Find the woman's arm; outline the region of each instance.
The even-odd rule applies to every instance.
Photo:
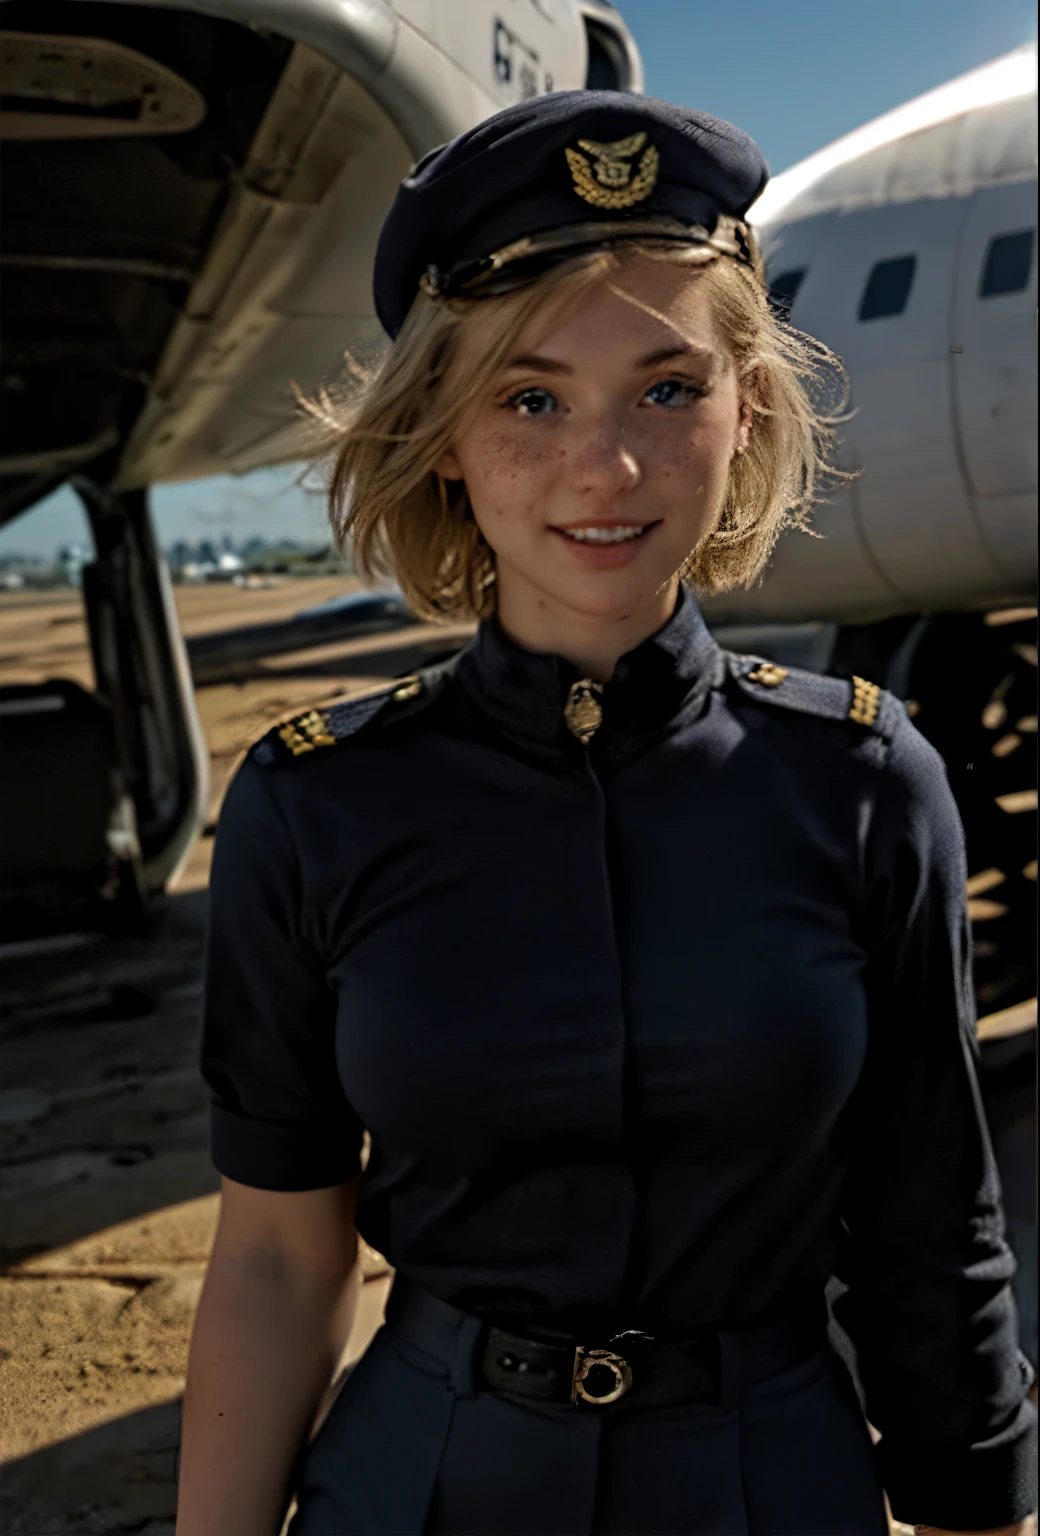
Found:
[[[350,1330],[359,1275],[354,1214],[358,1182],[292,1194],[256,1189],[225,1179],[220,1223],[193,1332],[184,1405],[176,1536],[278,1536],[290,1495],[293,1467]]]
[[[849,1169],[841,1206],[846,1240],[839,1271],[849,1290],[835,1302],[835,1316],[855,1345],[869,1419],[881,1434],[878,1451],[881,1473],[895,1519],[960,1532],[1011,1528],[1035,1507],[1035,1410],[1025,1398],[1033,1375],[1019,1350],[1011,1287],[1015,1263],[1004,1236],[999,1182],[976,1079],[977,1055],[962,831],[941,760],[899,712],[864,854],[872,897],[865,976],[870,1032],[867,1061],[847,1123]]]

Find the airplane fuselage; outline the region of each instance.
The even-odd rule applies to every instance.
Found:
[[[719,600],[711,609],[722,621],[818,619],[857,624],[901,613],[975,611],[1030,599],[1035,587],[1037,475],[1035,338],[1036,290],[1036,94],[1034,89],[958,109],[957,85],[968,104],[976,72],[920,101],[946,114],[828,166],[822,151],[820,172],[810,179],[797,168],[779,177],[760,202],[759,231],[773,292],[790,300],[791,324],[826,343],[844,361],[851,382],[850,419],[841,429],[843,464],[862,470],[858,480],[816,511],[812,524],[822,539],[785,535],[763,586]],[[986,67],[1008,88],[1027,51]]]

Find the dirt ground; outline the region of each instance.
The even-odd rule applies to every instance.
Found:
[[[197,704],[210,747],[212,783],[207,827],[173,888],[165,930],[151,942],[68,941],[0,948],[0,1033],[5,1067],[0,1095],[0,1230],[4,1265],[0,1283],[0,1457],[0,1531],[15,1536],[129,1532],[172,1536],[180,1408],[189,1333],[217,1218],[217,1178],[207,1156],[205,1096],[194,1065],[212,826],[235,761],[267,724],[290,711],[413,669],[466,633],[420,626],[261,664],[234,682],[199,689]],[[0,677],[8,683],[62,675],[93,686],[78,594],[0,597]],[[217,587],[178,588],[177,604],[186,634],[281,618],[350,588],[345,578],[319,578],[258,590]],[[384,1260],[370,1251],[363,1255],[366,1283],[347,1359],[361,1353],[378,1323],[389,1280]]]
[[[199,689],[196,702],[210,749],[211,788],[207,827],[173,886],[165,931],[149,943],[58,942],[0,948],[0,1039],[4,1063],[0,1103],[0,1249],[4,1263],[0,1284],[0,1531],[11,1536],[123,1532],[170,1533],[175,1512],[179,1412],[190,1328],[216,1223],[218,1179],[208,1160],[205,1096],[194,1064],[212,827],[235,763],[249,743],[284,714],[414,669],[466,635],[467,630],[415,626],[256,665],[237,680]],[[0,679],[30,683],[61,675],[93,687],[79,595],[73,593],[0,597]],[[255,590],[219,586],[175,589],[185,634],[274,621],[354,587],[349,578],[318,578]],[[369,1251],[362,1256],[367,1279],[347,1358],[360,1354],[378,1323],[388,1283],[386,1262]]]

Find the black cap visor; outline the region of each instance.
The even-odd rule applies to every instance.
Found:
[[[581,222],[525,236],[485,256],[465,258],[446,269],[430,264],[419,285],[428,296],[441,298],[498,296],[534,282],[553,267],[579,256],[609,250],[625,243],[702,250],[706,260],[722,254],[756,268],[757,254],[751,232],[743,221],[728,215],[719,215],[712,230],[700,224],[685,225],[676,220],[659,217],[608,222]]]

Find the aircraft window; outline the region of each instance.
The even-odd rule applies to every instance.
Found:
[[[1035,230],[1025,230],[994,237],[989,244],[978,290],[979,298],[1019,292],[1027,288],[1032,265]]]
[[[862,321],[898,315],[904,311],[910,294],[916,267],[916,256],[910,255],[876,263],[869,275],[860,303],[858,317]]]
[[[586,88],[623,91],[628,89],[629,70],[623,47],[616,33],[586,16],[585,22],[588,50],[586,82]]]
[[[783,271],[770,281],[769,296],[771,301],[775,306],[789,310],[792,308],[798,292],[807,272],[807,268]]]

